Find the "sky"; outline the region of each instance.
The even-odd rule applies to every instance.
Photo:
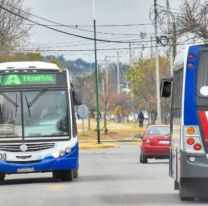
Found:
[[[139,41],[139,43],[130,45],[133,47],[131,54],[132,58],[137,58],[142,55],[145,56],[150,55],[150,40],[153,35],[154,30],[149,17],[150,9],[153,4],[153,0],[95,0],[95,13],[97,29],[97,38],[110,40],[133,41]],[[92,0],[24,0],[24,7],[29,9],[32,14],[66,25],[72,25],[73,28],[61,27],[53,27],[68,32],[93,38],[93,11]],[[94,49],[94,42],[92,41],[74,37],[46,29],[39,26],[33,26],[27,41],[26,49],[38,50],[54,50],[50,52],[45,52],[42,54],[63,55],[67,59],[71,59],[82,58],[91,62],[94,60],[94,54],[92,50]],[[98,53],[98,61],[103,62],[106,55],[109,61],[116,61],[119,50],[119,56],[120,60],[127,63],[130,57],[129,44],[125,43],[120,44],[116,43],[101,43],[99,42],[97,46],[99,50]],[[170,0],[170,7],[175,11],[180,8],[183,0]],[[30,17],[34,20],[47,25],[54,25],[54,24],[32,17]],[[125,25],[127,24],[138,24],[140,25],[126,26],[115,26],[107,27],[102,25]],[[142,39],[140,36],[141,32],[146,33],[146,37],[144,39],[145,43],[141,43]],[[158,4],[165,6],[166,0],[158,0]],[[142,44],[149,48],[144,48],[143,53],[141,48]],[[78,24],[79,30],[73,27]],[[61,50],[74,50],[72,51],[59,51]],[[75,50],[88,50],[86,51],[73,51]]]

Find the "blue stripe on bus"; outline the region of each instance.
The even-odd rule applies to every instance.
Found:
[[[72,148],[72,151],[68,154],[64,155],[63,157],[57,158],[52,157],[52,156],[44,158],[44,159],[38,162],[32,163],[21,164],[17,163],[11,163],[4,161],[0,161],[0,172],[5,173],[17,173],[18,169],[31,168],[35,169],[34,170],[34,172],[44,172],[56,170],[60,170],[77,169],[79,166],[79,160],[78,155],[79,157],[78,148],[78,143],[76,146]]]
[[[185,85],[185,89],[184,108],[184,125],[198,125],[199,123],[197,116],[196,101],[196,92],[197,84],[196,80],[197,78],[197,74],[199,54],[199,50],[200,46],[198,45],[195,46],[190,46],[189,48],[188,55],[192,54],[193,56],[194,54],[194,58],[193,60],[189,60],[187,55],[187,57],[186,72]],[[189,63],[191,63],[194,65],[193,68],[189,68],[187,67]]]

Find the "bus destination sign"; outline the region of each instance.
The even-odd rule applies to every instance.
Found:
[[[3,74],[5,75],[0,75],[0,86],[21,86],[26,85],[51,84],[56,84],[56,74],[5,74],[7,75]]]

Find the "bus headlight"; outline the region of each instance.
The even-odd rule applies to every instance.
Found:
[[[70,147],[66,147],[65,150],[66,153],[70,153],[71,152],[71,148]]]
[[[55,158],[59,158],[59,152],[57,152],[59,151],[55,152],[51,155]]]
[[[65,155],[65,151],[64,150],[60,150],[62,151],[59,151],[59,156],[61,157]]]

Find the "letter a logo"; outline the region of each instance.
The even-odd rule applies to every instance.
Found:
[[[9,85],[7,86],[12,85],[20,85],[21,83],[20,79],[19,79],[18,75],[8,75],[8,76],[5,80],[3,84],[4,85]]]

